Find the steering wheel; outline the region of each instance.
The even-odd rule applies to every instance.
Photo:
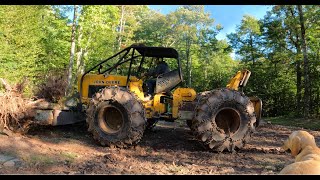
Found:
[[[140,72],[142,73],[138,74],[137,72],[135,76],[139,79],[147,79],[148,78],[147,73],[147,69],[142,67],[141,66]]]
[[[143,80],[143,81],[149,77],[145,74],[147,73],[140,73],[142,74],[137,74],[136,76],[139,80]]]

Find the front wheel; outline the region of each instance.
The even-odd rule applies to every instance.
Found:
[[[103,146],[109,146],[126,147],[137,144],[141,139],[145,130],[146,122],[144,109],[142,104],[136,99],[135,95],[123,88],[115,87],[108,87],[103,89],[99,92],[94,95],[89,105],[87,112],[87,122],[89,126],[88,131],[92,133],[95,140],[99,142]]]

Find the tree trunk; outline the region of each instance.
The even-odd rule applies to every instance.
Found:
[[[309,64],[307,54],[307,48],[305,34],[304,18],[303,16],[302,5],[297,5],[297,6],[299,13],[300,24],[301,32],[301,42],[303,54],[304,64],[304,87],[305,91],[304,96],[304,107],[305,105],[304,112],[304,116],[306,119],[309,115],[310,96],[310,89],[309,70]]]
[[[189,74],[189,87],[192,87],[192,58],[190,55],[190,65],[189,69],[190,67]]]
[[[297,60],[296,65],[296,77],[297,83],[296,81],[297,93],[296,91],[297,95],[296,99],[297,107],[297,115],[301,115],[301,109],[302,111],[301,104],[301,93],[302,89],[301,80],[302,75],[301,68],[301,64],[299,60]]]
[[[296,60],[296,78],[297,96],[296,102],[297,104],[297,110],[296,114],[299,116],[302,115],[301,98],[302,100],[302,77],[301,62],[299,58],[299,54],[301,54],[301,48],[299,43],[299,37],[296,31],[296,42],[294,42],[297,52],[297,56],[298,58]]]
[[[77,75],[83,74],[84,70],[83,54],[83,48],[81,47],[77,54]]]
[[[205,60],[204,73],[205,79],[204,77],[205,83],[207,81],[208,77],[208,71],[207,73],[208,69],[208,66],[209,62],[208,64],[209,58],[208,57],[208,53],[207,51],[206,56],[204,62]]]
[[[79,76],[79,75],[84,73],[84,67],[83,52],[84,52],[82,47],[80,47],[80,49],[77,53],[77,76]],[[79,29],[78,44],[80,44],[82,37],[82,28],[80,25]]]
[[[117,42],[118,44],[118,51],[120,51],[122,42],[122,35],[124,23],[124,16],[125,10],[124,5],[121,5],[121,15],[120,22],[119,33],[117,41],[119,42]]]
[[[293,29],[296,40],[294,40],[293,36],[290,32],[289,39],[291,40],[295,47],[297,52],[296,55],[296,57],[298,57],[296,60],[296,85],[297,89],[296,94],[297,94],[296,98],[296,102],[297,106],[296,113],[298,116],[303,115],[302,109],[303,109],[301,105],[302,105],[302,83],[302,77],[301,62],[299,58],[299,55],[301,54],[301,47],[300,43],[299,32],[297,28],[295,26]],[[289,10],[291,14],[292,18],[294,18],[296,17],[292,8],[290,6]]]
[[[257,90],[255,90],[256,88],[256,84],[255,86],[256,82],[254,72],[255,66],[254,68],[255,64],[255,56],[253,50],[253,38],[251,33],[250,35],[250,49],[252,64],[252,68],[251,66],[252,72],[251,70],[252,74],[252,77],[251,75],[252,81],[252,86],[254,90],[255,91]]]
[[[319,116],[320,112],[320,89],[318,86],[317,91],[317,95],[315,103],[316,109],[316,115]]]
[[[253,51],[253,38],[251,33],[250,36],[250,45],[251,49],[250,47],[251,54],[252,64],[254,68],[255,61],[255,57]]]
[[[70,58],[68,71],[67,86],[65,94],[66,96],[70,95],[70,94],[72,90],[72,71],[74,59],[75,49],[75,40],[76,28],[77,10],[77,5],[74,5],[74,14],[72,27],[71,42]]]
[[[187,86],[190,87],[191,83],[191,72],[190,57],[190,40],[188,36],[186,38],[186,51],[187,67],[187,71],[188,75],[187,79],[188,77],[187,82]]]

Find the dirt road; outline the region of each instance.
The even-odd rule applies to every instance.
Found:
[[[234,153],[225,152],[221,153],[208,152],[194,139],[189,129],[184,122],[178,121],[174,123],[166,122],[159,122],[152,132],[145,132],[143,139],[137,146],[127,149],[109,148],[98,146],[91,136],[87,131],[86,124],[82,123],[72,125],[57,127],[39,127],[35,129],[31,129],[27,134],[22,136],[17,135],[13,136],[0,135],[0,174],[277,174],[285,165],[294,162],[289,153],[283,152],[280,148],[283,142],[292,131],[300,128],[292,128],[264,123],[258,127],[251,140],[244,148]],[[316,137],[317,144],[320,144],[320,132],[306,130]]]

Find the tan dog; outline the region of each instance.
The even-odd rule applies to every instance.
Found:
[[[295,159],[295,163],[290,164],[281,170],[280,174],[316,174],[320,175],[320,150],[317,146],[314,138],[312,135],[305,131],[299,130],[301,131],[294,131],[284,143],[285,144],[281,147],[285,150],[290,150],[293,157],[294,155]]]

